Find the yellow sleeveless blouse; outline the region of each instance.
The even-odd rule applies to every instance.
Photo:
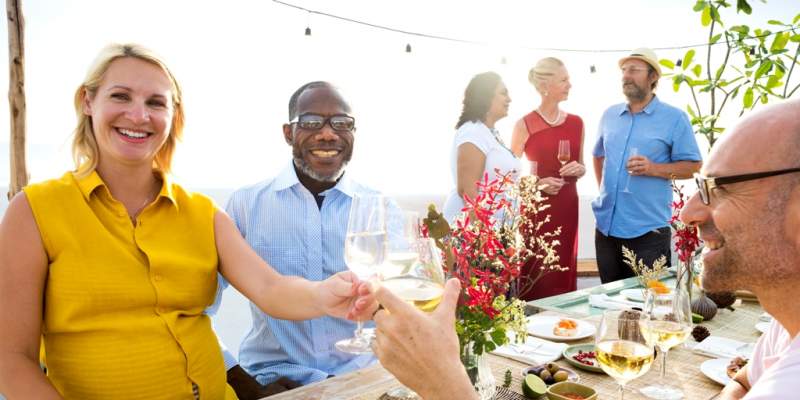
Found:
[[[208,197],[187,192],[162,175],[163,184],[159,196],[141,212],[134,227],[123,204],[113,198],[98,174],[94,172],[83,179],[66,172],[61,178],[27,186],[24,190],[32,209],[49,261],[44,303],[43,330],[49,379],[66,399],[194,399],[193,384],[197,385],[201,399],[226,399],[226,372],[216,336],[204,311],[214,300],[217,281],[218,256],[216,251],[213,219],[217,208]]]

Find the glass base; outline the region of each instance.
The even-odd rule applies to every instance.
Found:
[[[374,338],[374,328],[363,328],[361,332],[360,336],[356,336],[336,342],[335,347],[340,351],[353,354],[367,354],[372,353],[371,343]]]
[[[684,398],[684,394],[679,388],[665,385],[652,385],[654,386],[649,386],[639,389],[640,393],[645,396],[652,399],[663,400],[675,400]]]
[[[399,386],[401,387],[393,388],[386,393],[394,399],[405,400],[420,400],[420,397],[416,393],[404,386]]]

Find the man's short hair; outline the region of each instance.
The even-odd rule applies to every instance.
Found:
[[[329,82],[323,81],[313,81],[303,85],[296,90],[292,95],[290,99],[288,107],[289,121],[293,120],[297,115],[297,103],[300,96],[304,91],[311,88],[324,87],[334,87]]]
[[[646,64],[648,68],[648,77],[650,77],[654,75],[658,78],[660,78],[660,76],[658,72],[655,68],[648,63],[646,63]],[[654,91],[658,85],[658,83],[659,79],[656,79],[651,85],[651,91]]]

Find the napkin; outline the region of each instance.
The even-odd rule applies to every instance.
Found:
[[[564,343],[558,343],[530,336],[526,336],[524,343],[515,343],[512,335],[509,343],[503,346],[497,348],[491,353],[504,357],[532,365],[539,365],[554,361],[560,358],[563,352],[568,346]]]
[[[765,322],[771,322],[772,318],[772,317],[769,313],[765,312],[759,316],[759,320]]]
[[[589,304],[593,307],[597,308],[614,309],[628,309],[633,307],[637,307],[642,308],[644,303],[639,302],[635,302],[617,298],[612,298],[605,294],[589,294]]]
[[[737,357],[750,358],[754,347],[754,343],[747,343],[731,339],[718,336],[709,336],[693,348],[693,352],[706,356],[718,358],[732,358]]]

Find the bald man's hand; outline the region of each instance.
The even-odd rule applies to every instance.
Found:
[[[477,396],[460,361],[458,339],[455,332],[455,311],[460,292],[460,285],[457,279],[450,279],[445,286],[442,300],[437,309],[430,313],[423,313],[382,287],[378,287],[375,293],[376,300],[384,307],[373,316],[376,326],[373,350],[383,366],[401,382],[427,400],[446,399],[473,399]]]

